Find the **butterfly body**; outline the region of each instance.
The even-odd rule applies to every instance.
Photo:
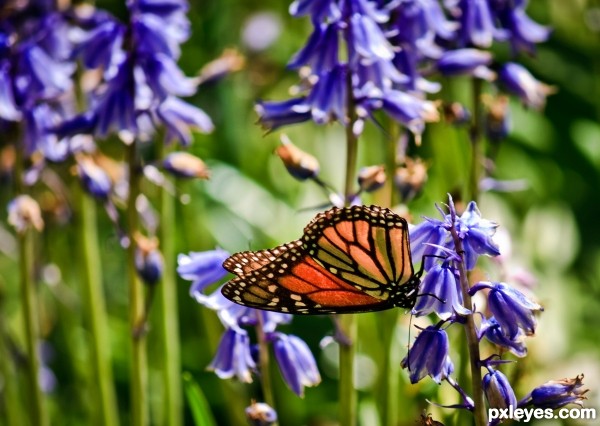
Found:
[[[236,303],[255,308],[297,314],[355,313],[377,311],[395,307],[412,308],[415,302],[420,281],[414,273],[408,237],[408,226],[405,220],[389,210],[376,206],[355,206],[346,208],[333,208],[316,216],[305,228],[302,238],[269,250],[236,253],[224,262],[224,267],[238,276],[224,285],[222,292],[224,296]]]

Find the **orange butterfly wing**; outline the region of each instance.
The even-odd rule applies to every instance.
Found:
[[[238,304],[261,309],[294,314],[314,314],[356,312],[366,312],[388,308],[387,303],[364,293],[326,270],[297,247],[292,247],[282,253],[279,257],[265,265],[235,278],[224,285],[222,292],[224,296]]]
[[[224,267],[239,276],[225,284],[222,291],[225,296],[236,303],[257,308],[281,312],[314,314],[366,312],[391,308],[395,306],[410,307],[414,305],[419,279],[415,277],[410,255],[407,222],[389,210],[374,206],[355,206],[348,208],[334,208],[316,216],[305,229],[303,238],[270,250],[237,253],[225,261]]]

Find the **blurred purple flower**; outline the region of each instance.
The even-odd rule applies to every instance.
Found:
[[[106,200],[111,192],[112,186],[112,182],[107,173],[90,158],[86,157],[79,157],[77,160],[77,171],[82,184],[85,190],[92,195],[102,200]]]
[[[310,350],[304,341],[293,335],[287,335],[280,333],[272,333],[270,337],[273,341],[275,357],[277,361],[284,380],[290,389],[299,396],[304,396],[304,387],[310,387],[318,385],[321,379],[315,360]]]
[[[190,295],[195,296],[202,293],[207,287],[223,278],[227,275],[227,271],[223,268],[222,264],[230,255],[227,251],[218,248],[214,250],[201,252],[192,252],[188,254],[179,254],[177,272],[183,279],[192,281],[190,288]]]
[[[495,73],[487,66],[491,64],[493,58],[491,53],[481,50],[469,48],[464,49],[450,50],[442,54],[437,63],[437,68],[444,76],[465,75],[469,75],[490,81],[495,78]]]
[[[235,377],[242,382],[248,383],[252,383],[252,371],[256,369],[256,365],[251,355],[250,340],[247,334],[244,330],[230,328],[225,331],[222,337],[216,354],[209,366],[208,369],[215,372],[219,378],[224,379]]]
[[[513,2],[505,1],[492,1],[491,4],[502,27],[510,34],[508,38],[515,52],[524,51],[531,54],[535,52],[535,44],[543,42],[549,38],[551,31],[548,27],[543,26],[535,22],[528,17],[525,11],[527,4],[527,0],[518,0]]]
[[[499,73],[499,80],[507,90],[510,93],[514,94],[520,98],[524,105],[540,111],[545,105],[547,96],[555,92],[554,88],[543,83],[538,80],[524,67],[516,63],[510,62],[503,65]]]

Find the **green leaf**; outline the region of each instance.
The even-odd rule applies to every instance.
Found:
[[[217,424],[210,410],[210,408],[205,396],[200,387],[194,380],[192,376],[189,372],[184,372],[182,376],[186,395],[194,420],[196,426],[216,426]]]

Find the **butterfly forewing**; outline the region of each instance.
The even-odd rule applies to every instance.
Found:
[[[405,220],[389,210],[375,206],[354,206],[345,209],[334,208],[320,214],[306,227],[302,238],[303,248],[329,271],[338,276],[361,287],[364,291],[376,297],[381,297],[393,286],[399,286],[409,281],[414,272],[410,256],[410,248],[408,238],[408,226]]]

